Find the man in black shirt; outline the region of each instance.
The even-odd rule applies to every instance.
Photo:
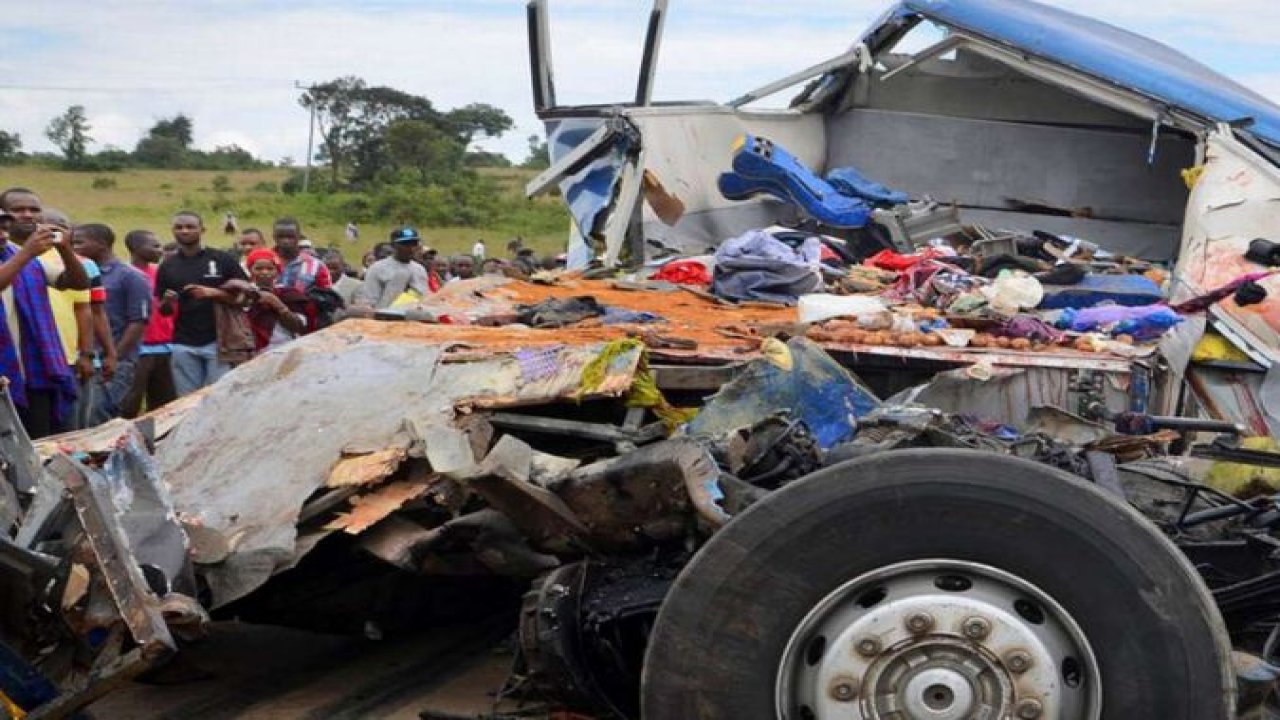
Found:
[[[203,287],[218,288],[231,279],[248,279],[237,261],[227,253],[202,246],[204,227],[199,214],[183,210],[173,217],[172,230],[179,252],[163,260],[157,272],[155,292],[160,301],[160,313],[167,316],[177,313],[171,359],[175,388],[179,397],[213,383],[229,370],[230,366],[218,360],[216,323],[213,300],[201,298],[192,288]]]

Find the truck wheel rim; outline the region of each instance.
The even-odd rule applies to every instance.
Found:
[[[783,654],[776,681],[777,716],[786,720],[840,719],[845,720],[1098,720],[1102,710],[1097,660],[1080,626],[1053,598],[1028,581],[997,568],[970,562],[935,559],[897,563],[862,575],[831,593],[812,609],[793,632]]]

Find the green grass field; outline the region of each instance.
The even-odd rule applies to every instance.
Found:
[[[268,232],[275,217],[295,216],[303,223],[305,233],[320,247],[339,246],[353,264],[373,243],[385,239],[394,226],[392,222],[360,224],[360,242],[346,243],[343,222],[325,221],[307,217],[308,198],[267,191],[269,185],[279,186],[290,174],[283,168],[249,171],[133,170],[100,173],[67,171],[33,166],[0,166],[0,188],[23,185],[37,191],[46,205],[65,211],[75,222],[102,222],[112,227],[120,237],[131,229],[150,229],[167,239],[171,213],[189,207],[202,212],[208,231],[205,240],[214,247],[229,247],[233,239],[222,231],[222,213],[209,210],[218,196],[213,187],[217,175],[227,175],[231,188],[225,195],[242,228],[259,227]],[[505,254],[506,243],[518,234],[541,254],[562,252],[570,223],[566,212],[562,231],[547,232],[546,207],[540,207],[542,221],[509,219],[500,227],[475,228],[455,227],[419,227],[429,245],[445,253],[468,252],[477,238],[485,239],[491,256]],[[514,168],[479,170],[498,181],[504,193],[521,203],[524,185],[537,172]],[[542,197],[529,203],[561,207],[558,198]],[[93,187],[98,177],[115,181],[113,187]]]

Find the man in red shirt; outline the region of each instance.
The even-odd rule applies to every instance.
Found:
[[[135,418],[144,404],[149,411],[175,400],[176,392],[170,363],[176,314],[167,316],[157,312],[151,312],[141,344],[132,387],[121,403],[122,417]],[[154,233],[146,230],[133,230],[126,235],[125,243],[130,255],[132,265],[147,277],[154,295],[158,263],[163,255],[162,245]]]

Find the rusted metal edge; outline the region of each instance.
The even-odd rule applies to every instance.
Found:
[[[1110,372],[1128,372],[1134,363],[1141,363],[1143,358],[1121,358],[1055,354],[1031,352],[993,352],[983,349],[903,348],[828,342],[817,342],[825,350],[859,355],[940,361],[961,364],[972,364],[985,361],[993,365],[1016,367],[1031,367],[1065,369],[1089,369]]]
[[[94,483],[89,469],[65,455],[59,454],[52,459],[48,467],[50,472],[61,480],[71,495],[73,505],[110,592],[145,659],[156,659],[176,650],[176,644],[162,616],[159,599],[152,593],[131,553],[123,531],[115,520],[112,504],[99,483]]]

